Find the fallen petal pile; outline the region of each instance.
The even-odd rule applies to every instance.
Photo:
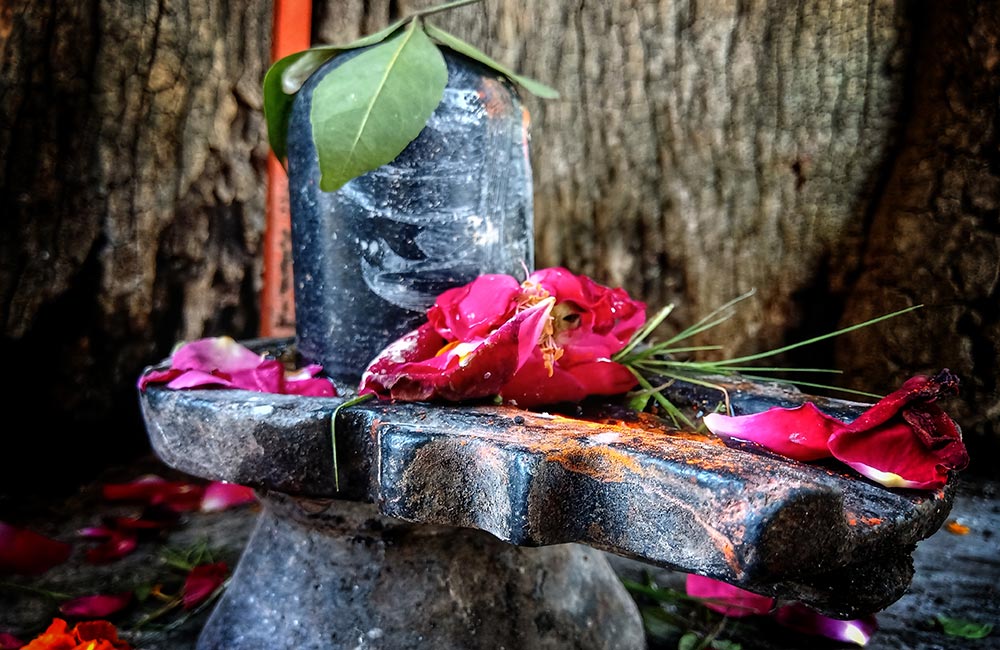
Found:
[[[287,370],[280,361],[257,354],[229,337],[215,337],[196,340],[181,346],[172,354],[170,368],[162,370],[153,370],[142,375],[138,382],[138,388],[144,391],[149,384],[164,383],[171,389],[184,389],[210,387],[242,389],[261,392],[310,396],[336,396],[336,390],[329,380],[317,376],[322,370],[321,366],[312,364],[297,370]]]

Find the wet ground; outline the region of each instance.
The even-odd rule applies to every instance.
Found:
[[[129,608],[111,618],[136,647],[151,650],[186,650],[193,647],[211,606],[188,612],[174,606],[161,613],[166,597],[180,589],[184,573],[169,565],[179,557],[196,551],[234,566],[252,529],[256,515],[253,505],[215,513],[186,513],[175,525],[142,538],[136,551],[116,561],[98,566],[87,562],[84,555],[95,543],[76,539],[76,530],[97,524],[107,517],[135,514],[135,506],[108,503],[101,498],[100,483],[130,480],[147,472],[169,477],[181,476],[150,458],[126,467],[116,469],[71,496],[27,501],[0,500],[0,519],[75,544],[71,559],[36,578],[0,577],[0,633],[7,632],[26,640],[47,626],[63,597],[132,591],[138,595]],[[961,525],[944,528],[920,544],[914,554],[916,574],[907,595],[877,616],[880,628],[867,647],[880,650],[1000,649],[1000,482],[967,480],[962,483],[950,519]],[[845,646],[791,632],[764,618],[727,623],[717,638],[739,643],[743,650],[818,650]],[[706,616],[700,619],[689,609],[667,605],[667,617],[657,616],[655,610],[665,606],[638,596],[653,625],[649,648],[676,648],[682,630],[656,623],[676,613],[714,630],[719,620]],[[650,579],[663,588],[683,589],[683,575],[608,556],[622,577],[638,581]],[[996,629],[983,639],[968,639],[947,635],[934,620],[940,616],[993,625]],[[160,599],[145,594],[159,585]]]

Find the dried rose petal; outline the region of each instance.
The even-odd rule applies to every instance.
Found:
[[[866,645],[877,628],[877,623],[874,616],[853,620],[843,620],[827,617],[799,603],[792,604],[780,607],[774,614],[775,620],[781,625],[806,634],[822,636],[839,641],[864,646]]]
[[[900,389],[885,397],[844,428],[831,436],[828,444],[833,456],[867,477],[889,487],[933,489],[944,486],[951,470],[960,470],[967,466],[969,458],[958,427],[935,402],[940,398],[957,393],[958,379],[946,369],[931,378],[918,376],[906,381]]]
[[[130,591],[121,594],[109,595],[92,595],[81,597],[60,604],[59,611],[65,616],[77,618],[102,618],[110,616],[124,609],[131,603],[133,595]]]
[[[182,594],[184,609],[192,609],[204,601],[225,581],[229,574],[228,566],[223,562],[196,566],[189,573],[185,581]]]
[[[694,574],[688,574],[686,578],[686,593],[690,596],[711,601],[702,603],[707,607],[728,617],[742,617],[769,613],[776,603],[774,599],[747,591],[724,582]]]
[[[29,530],[15,527],[0,521],[0,573],[13,573],[27,575],[38,575],[67,560],[70,555],[72,548],[70,544],[54,540]]]
[[[822,412],[812,402],[793,408],[775,407],[763,412],[748,415],[732,417],[716,413],[707,414],[703,420],[708,430],[723,439],[754,443],[769,450],[800,461],[811,461],[831,456],[827,442],[834,432],[844,427],[844,423]]]
[[[253,489],[245,486],[222,482],[213,482],[206,487],[200,506],[201,512],[218,512],[233,507],[250,503],[255,503],[257,499]]]

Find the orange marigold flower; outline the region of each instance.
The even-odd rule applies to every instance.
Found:
[[[115,626],[108,622],[103,620],[80,622],[70,629],[65,620],[54,618],[48,629],[25,646],[22,650],[133,650],[129,643],[119,638]]]

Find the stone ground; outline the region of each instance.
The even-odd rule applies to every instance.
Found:
[[[906,596],[878,615],[880,628],[867,647],[877,650],[944,650],[952,648],[984,649],[1000,648],[1000,482],[964,479],[950,517],[969,528],[968,534],[958,535],[943,529],[919,545],[914,555],[916,575]],[[77,540],[71,560],[38,578],[7,578],[0,583],[0,632],[11,632],[27,640],[54,616],[59,601],[37,592],[41,590],[76,596],[97,593],[115,593],[163,583],[165,593],[178,588],[183,575],[165,564],[163,554],[200,545],[214,549],[215,558],[234,566],[255,522],[254,507],[243,507],[220,513],[186,515],[179,525],[156,538],[143,540],[136,552],[112,564],[87,565],[82,556],[92,543]],[[130,480],[149,472],[175,478],[179,475],[150,457],[125,468],[116,468],[68,498],[0,499],[0,519],[70,542],[78,529],[98,524],[103,517],[135,513],[135,507],[104,503],[100,496],[100,483]],[[170,612],[136,630],[136,623],[158,607],[148,599],[113,619],[136,646],[145,650],[186,650],[193,647],[210,607],[186,617]],[[763,618],[729,623],[718,638],[738,642],[744,650],[818,650],[843,646],[790,632]],[[684,575],[609,556],[619,575],[638,582],[650,576],[657,585],[682,589]],[[938,615],[992,624],[996,629],[984,639],[970,640],[948,636],[931,622]],[[650,635],[650,649],[677,648],[678,631],[660,628],[662,636]],[[655,609],[659,605],[639,598],[640,607]]]

